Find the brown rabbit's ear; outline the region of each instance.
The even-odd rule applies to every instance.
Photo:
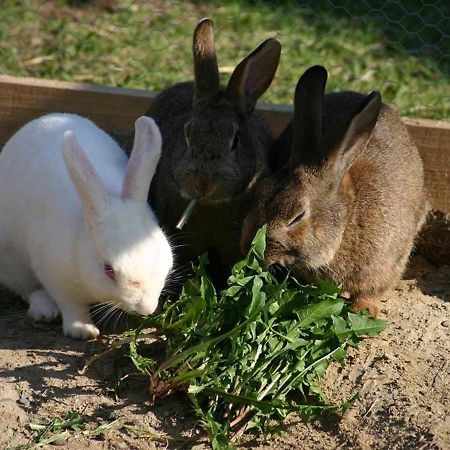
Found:
[[[218,93],[220,86],[220,80],[215,48],[214,40],[213,21],[207,18],[200,21],[196,27],[193,38],[194,79],[194,102],[202,101]]]
[[[345,132],[343,137],[337,147],[332,156],[332,162],[333,168],[340,179],[344,176],[359,154],[366,146],[378,119],[381,107],[381,93],[374,91],[368,95],[350,121]]]
[[[226,89],[226,95],[237,107],[241,115],[248,116],[253,110],[257,101],[260,97],[269,87],[275,75],[279,62],[281,50],[281,44],[275,39],[271,38],[264,41],[244,59],[240,62],[233,72]]]
[[[294,165],[301,160],[303,163],[313,162],[319,159],[319,149],[322,136],[322,118],[323,100],[327,76],[327,71],[323,66],[317,65],[306,70],[299,80],[296,87],[294,102],[293,137],[292,138],[291,151],[289,163]]]

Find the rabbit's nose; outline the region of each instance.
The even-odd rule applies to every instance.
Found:
[[[195,187],[198,192],[199,195],[204,195],[211,191],[213,187],[213,183],[209,177],[197,177],[197,178],[194,183],[195,183]]]
[[[198,179],[194,179],[193,181],[192,179],[191,185],[189,191],[190,196],[193,197],[201,195],[203,195],[203,190],[202,185]]]
[[[206,180],[203,178],[199,178],[196,183],[197,190],[201,193],[203,194],[204,193],[206,189],[208,184]]]

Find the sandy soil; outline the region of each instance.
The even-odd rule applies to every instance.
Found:
[[[416,256],[403,281],[386,296],[381,316],[391,324],[379,337],[364,340],[359,351],[352,351],[345,366],[331,365],[323,382],[323,387],[330,400],[340,402],[360,390],[361,398],[341,417],[325,417],[321,420],[307,424],[294,417],[287,421],[285,432],[280,436],[261,437],[242,443],[242,448],[320,449],[450,449],[450,266],[435,267]],[[95,449],[208,448],[207,441],[194,427],[188,404],[177,398],[167,400],[153,407],[149,407],[145,382],[132,379],[120,393],[120,398],[109,394],[115,369],[113,358],[105,358],[85,375],[78,374],[86,358],[102,349],[107,344],[108,335],[99,342],[79,342],[63,337],[58,325],[34,325],[25,319],[24,305],[14,303],[8,306],[1,305],[0,330],[0,448],[13,448],[34,443],[30,423],[45,424],[51,417],[62,416],[71,411],[84,415],[88,429],[97,429],[99,425],[118,419],[111,428],[95,436],[86,436],[75,430],[53,443],[69,449]]]

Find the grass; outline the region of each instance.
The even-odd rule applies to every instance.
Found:
[[[446,27],[445,6],[420,6],[416,0],[403,1],[398,3],[373,1],[371,10],[367,8],[367,2],[338,0],[320,0],[313,2],[231,0],[226,2],[213,1],[125,0],[73,1],[4,0],[0,9],[0,73],[94,83],[105,85],[142,88],[158,91],[173,83],[192,78],[191,40],[194,26],[201,17],[210,16],[216,23],[216,42],[222,75],[225,81],[237,63],[263,39],[276,35],[283,45],[282,61],[275,81],[262,100],[270,103],[291,104],[293,90],[300,75],[308,66],[319,63],[326,65],[330,72],[328,89],[333,90],[351,89],[366,92],[376,89],[381,91],[385,100],[394,105],[406,116],[442,119],[450,119],[450,50]],[[385,21],[383,14],[388,15],[393,21]],[[414,15],[407,11],[420,11]]]
[[[44,424],[30,423],[28,426],[34,435],[31,443],[14,448],[10,448],[10,450],[33,450],[41,448],[46,448],[50,445],[57,445],[61,446],[69,437],[76,435],[92,438],[106,433],[110,430],[122,427],[121,418],[110,421],[104,421],[100,422],[96,419],[84,416],[75,411],[70,411],[62,417],[55,416],[47,419]]]

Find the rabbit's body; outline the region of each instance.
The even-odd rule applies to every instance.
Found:
[[[30,304],[29,314],[35,319],[51,320],[61,312],[65,333],[75,337],[92,337],[99,334],[89,318],[89,304],[103,302],[131,311],[151,313],[157,305],[144,304],[150,291],[158,298],[171,265],[171,251],[148,205],[135,199],[121,197],[128,160],[125,154],[111,138],[88,120],[72,114],[52,114],[28,123],[9,140],[0,155],[0,251],[1,257],[0,282],[19,294]],[[69,152],[63,155],[63,147],[74,146],[73,135],[65,136],[68,129],[76,136],[88,159],[87,165],[80,164],[81,175],[67,174],[70,166],[64,158],[79,157]],[[81,202],[74,179],[78,176],[89,190],[99,188],[97,193]],[[142,292],[127,292],[128,272],[134,272],[131,277],[142,284]],[[116,280],[109,279],[104,272],[104,264],[114,264]],[[150,287],[147,273],[148,269],[155,274],[154,286]],[[160,273],[154,273],[155,260],[161,263]]]
[[[355,309],[368,307],[371,313],[376,314],[378,308],[376,300],[399,279],[405,267],[417,233],[424,221],[427,209],[427,203],[422,162],[417,150],[398,114],[391,108],[383,104],[376,95],[368,96],[350,92],[333,93],[323,96],[323,106],[300,80],[296,96],[296,115],[293,122],[275,144],[274,149],[279,155],[276,172],[261,183],[257,190],[257,199],[245,221],[241,246],[246,247],[256,229],[264,223],[268,223],[266,256],[269,262],[278,262],[288,266],[307,281],[314,281],[317,275],[341,285],[355,303]],[[320,114],[321,121],[314,123],[310,118]],[[311,81],[310,90],[316,89]]]
[[[172,234],[179,234],[177,240],[183,260],[194,258],[205,251],[209,251],[217,266],[219,272],[236,261],[240,257],[239,240],[242,221],[251,199],[251,194],[255,181],[267,169],[269,145],[273,142],[266,122],[253,110],[257,100],[269,86],[275,74],[280,54],[280,45],[276,40],[270,39],[264,42],[237,66],[226,87],[221,87],[214,45],[212,22],[206,19],[199,23],[194,33],[193,49],[195,76],[194,82],[180,83],[162,92],[151,105],[149,113],[159,125],[163,138],[163,150],[160,164],[151,189],[151,198],[161,223]],[[195,198],[200,198],[191,218],[180,233],[174,229],[189,202]]]
[[[343,197],[346,214],[346,224],[342,236],[341,244],[331,260],[318,272],[321,276],[341,285],[355,297],[365,296],[376,297],[393,285],[401,276],[413,245],[414,239],[425,218],[427,207],[427,201],[425,193],[423,167],[419,154],[398,114],[390,106],[382,105],[378,120],[367,145],[350,168],[343,181]],[[334,104],[331,111],[336,111]]]

